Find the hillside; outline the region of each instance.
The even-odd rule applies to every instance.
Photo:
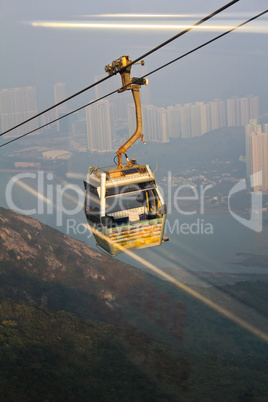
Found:
[[[188,364],[181,357],[175,358],[170,351],[155,339],[157,333],[163,339],[171,328],[172,339],[182,340],[185,317],[185,306],[149,282],[149,276],[106,255],[100,253],[82,243],[28,217],[0,208],[0,294],[1,298],[0,321],[0,335],[1,377],[0,400],[29,401],[45,400],[92,401],[145,400],[169,400],[175,397],[187,378]],[[162,302],[161,317],[152,303],[153,294]],[[176,317],[170,329],[170,313]]]
[[[130,320],[147,330],[153,325],[164,329],[170,327],[169,316],[175,316],[172,331],[174,338],[182,339],[185,316],[185,309],[182,303],[177,302],[158,287],[152,284],[148,275],[107,255],[92,249],[84,243],[63,234],[31,218],[0,208],[0,219],[1,223],[0,236],[0,257],[2,278],[0,288],[3,296],[10,297],[26,301],[33,300],[39,305],[54,311],[63,309],[76,314],[82,318],[102,320],[112,324],[120,324]],[[161,302],[161,318],[155,303]]]
[[[267,378],[268,368],[266,359],[268,348],[266,343],[173,286],[108,256],[100,253],[84,244],[28,217],[0,207],[0,400],[5,401],[175,401],[263,401],[268,399]],[[267,309],[267,283],[240,283],[226,288],[225,297],[221,296],[226,307],[233,311],[232,299],[238,296],[241,303],[265,317]],[[214,288],[201,291],[208,296],[219,297]]]
[[[165,401],[175,398],[187,377],[187,364],[182,360],[172,357],[150,337],[132,328],[119,329],[113,326],[98,322],[82,320],[69,313],[62,311],[55,313],[37,307],[33,301],[27,304],[0,298],[1,302],[0,317],[0,362],[0,401],[7,401],[114,401],[144,400]],[[161,364],[158,363],[161,356]]]

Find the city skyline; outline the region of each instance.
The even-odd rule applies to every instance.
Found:
[[[166,142],[171,138],[191,138],[200,136],[206,133],[220,128],[246,126],[251,119],[259,120],[259,96],[250,95],[242,98],[234,96],[225,100],[216,99],[207,103],[200,101],[193,103],[170,105],[166,108],[152,105],[142,104],[143,133],[148,141]],[[130,91],[126,92],[117,97],[113,97],[96,103],[79,112],[79,118],[86,121],[85,129],[88,140],[88,147],[98,151],[114,151],[113,142],[117,136],[122,134],[122,130],[132,135],[136,127],[136,121],[133,100]],[[30,109],[37,109],[36,96],[36,89],[32,87],[7,89],[0,91],[3,106],[0,105],[2,132],[11,127],[6,124],[13,121],[17,124],[23,121],[22,116],[30,117],[34,114]],[[41,125],[45,124],[62,116],[69,111],[66,103],[41,116],[39,120]],[[55,104],[66,98],[66,83],[56,83],[53,88]],[[56,126],[56,131],[69,130],[63,119],[44,128],[51,129]],[[96,97],[102,97],[111,87],[105,85],[100,90],[96,88]],[[15,137],[25,132],[26,127],[22,126],[19,130],[8,134]],[[31,130],[37,127],[36,120],[27,124]],[[103,121],[97,124],[95,115],[102,110],[99,116]],[[100,135],[92,134],[99,130],[105,131]],[[107,136],[106,144],[104,132]],[[3,101],[8,98],[8,102]],[[88,122],[91,118],[92,123]]]
[[[3,0],[1,18],[3,33],[0,45],[1,65],[0,88],[8,88],[32,86],[37,87],[39,111],[49,107],[53,102],[53,94],[51,90],[56,82],[67,82],[66,95],[69,96],[92,83],[97,75],[105,76],[104,66],[121,56],[128,53],[132,60],[166,40],[181,30],[180,26],[190,26],[201,18],[225,4],[222,0],[206,0],[201,3],[195,0],[187,2],[140,2],[112,3],[105,1],[92,4],[79,0],[74,4],[58,1],[54,7],[28,0],[23,7],[20,1],[16,0],[11,4],[7,0]],[[234,95],[242,98],[248,94],[253,93],[259,96],[263,114],[268,108],[268,96],[264,85],[267,69],[267,14],[253,22],[163,70],[149,77],[150,103],[159,107],[178,104],[194,103],[197,99],[206,102],[214,98],[226,99]],[[204,29],[193,30],[151,56],[146,58],[144,67],[134,66],[132,70],[133,76],[140,76],[149,72],[161,65],[214,37],[228,28],[236,25],[257,14],[267,8],[267,0],[243,0],[234,5],[208,23],[203,25]],[[113,24],[117,23],[119,12],[122,16],[119,21],[125,25],[126,29],[108,27],[98,28],[72,28],[65,24],[71,20],[83,22],[109,22]],[[66,26],[46,27],[41,22],[60,20]],[[111,78],[115,88],[120,87],[120,77]],[[131,29],[133,23],[142,25],[139,29]],[[87,98],[93,99],[92,93],[88,94]],[[158,28],[161,24],[165,25],[165,29]],[[148,29],[142,28],[145,22]],[[174,30],[174,23],[179,27]]]

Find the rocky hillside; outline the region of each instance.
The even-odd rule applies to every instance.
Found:
[[[0,208],[0,262],[2,279],[0,285],[0,294],[5,297],[10,297],[26,301],[33,300],[39,305],[54,311],[61,310],[72,312],[83,318],[95,319],[114,324],[121,324],[129,321],[141,328],[148,330],[149,328],[169,330],[176,339],[182,339],[185,316],[185,309],[182,303],[170,296],[161,289],[161,282],[154,279],[140,271],[113,258],[94,250],[85,244],[61,233],[27,216],[17,214],[9,210]],[[157,308],[161,300],[161,309]]]

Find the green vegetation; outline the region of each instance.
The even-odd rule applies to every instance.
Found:
[[[98,322],[80,320],[72,314],[61,311],[54,313],[36,306],[35,302],[31,301],[27,304],[2,298],[0,306],[0,362],[0,399],[7,401],[95,401],[145,401],[167,401],[178,397],[180,388],[184,385],[188,375],[188,366],[183,359],[176,359],[166,352],[161,345],[156,342],[149,336],[130,327],[124,329]]]
[[[83,244],[29,218],[20,219],[10,211],[0,209],[0,402],[90,401],[129,401],[194,402],[198,401],[263,402],[268,400],[267,376],[268,372],[267,343],[168,283],[151,276],[109,257],[98,253]],[[263,331],[267,330],[267,282],[242,282],[232,286],[203,288],[194,287],[194,290],[219,303],[225,308]]]

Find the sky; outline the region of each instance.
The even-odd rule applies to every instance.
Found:
[[[37,86],[38,112],[54,104],[53,87],[56,82],[66,82],[66,95],[69,96],[94,82],[96,76],[105,75],[104,66],[123,55],[129,55],[133,60],[182,30],[181,25],[191,25],[228,2],[223,0],[187,0],[168,0],[164,1],[146,0],[107,1],[90,2],[85,0],[23,0],[1,0],[0,11],[0,89],[28,86]],[[268,14],[258,20],[247,25],[244,29],[234,32],[172,65],[150,76],[148,89],[150,101],[155,106],[165,106],[200,101],[207,102],[217,98],[224,99],[233,96],[246,96],[251,94],[260,96],[260,110],[262,114],[268,111],[267,71],[268,67]],[[228,29],[267,9],[267,0],[241,0],[219,16],[206,23],[203,28],[192,31],[145,59],[145,67],[134,66],[131,73],[135,76],[140,76],[177,57]],[[95,98],[93,90],[77,100],[76,106]],[[116,76],[111,79],[115,88],[120,88],[120,77]]]

